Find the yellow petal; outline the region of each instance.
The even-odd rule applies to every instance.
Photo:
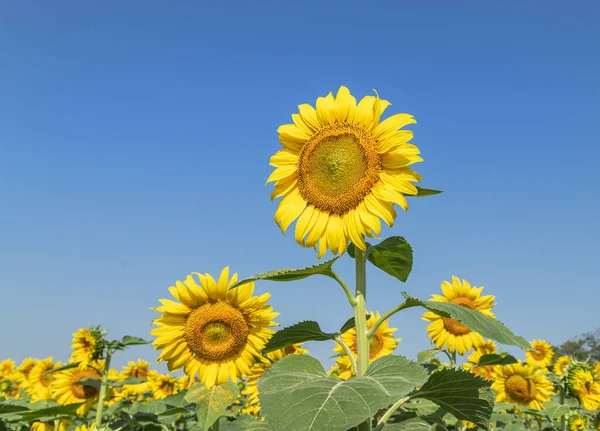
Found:
[[[356,100],[351,94],[348,88],[344,86],[341,86],[338,91],[335,101],[337,108],[337,118],[339,122],[343,122],[347,120],[349,122],[353,121],[355,115],[356,105]]]
[[[334,98],[331,92],[324,98],[320,96],[317,100],[316,107],[317,117],[321,125],[324,126],[335,123],[337,118],[336,115],[337,110]]]
[[[417,123],[413,116],[403,113],[400,114],[396,114],[389,117],[383,121],[377,126],[373,132],[375,139],[382,140],[388,135],[409,124]]]
[[[280,227],[283,233],[285,232],[289,226],[304,210],[306,206],[306,202],[299,193],[297,188],[294,189],[282,199],[277,209],[274,217],[275,221]]]
[[[278,167],[281,165],[285,165],[296,164],[298,161],[299,157],[297,153],[287,149],[276,152],[270,159],[270,165]]]
[[[365,126],[370,126],[373,121],[373,105],[375,101],[375,96],[366,96],[358,103],[357,107],[354,122],[361,124]]]
[[[299,244],[303,244],[305,236],[308,232],[308,228],[312,220],[317,217],[315,213],[315,209],[314,206],[308,205],[305,210],[300,216],[296,224],[295,231],[295,239]]]
[[[318,120],[316,111],[311,105],[307,104],[302,104],[298,106],[300,116],[304,122],[313,132],[318,131],[321,127]]]

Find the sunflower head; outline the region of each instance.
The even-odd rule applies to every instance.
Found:
[[[72,345],[72,351],[71,360],[74,362],[79,362],[81,368],[86,368],[91,362],[103,359],[104,351],[106,347],[106,331],[97,326],[85,329],[86,328],[81,328],[73,334]]]
[[[463,364],[463,368],[468,371],[474,374],[487,380],[493,380],[494,370],[495,369],[493,365],[488,365],[478,366],[482,356],[488,353],[484,353],[478,348],[469,356],[467,361]]]
[[[36,363],[36,359],[32,358],[26,358],[16,369],[17,378],[22,386],[25,387],[29,385],[29,375]]]
[[[33,402],[44,400],[49,400],[51,397],[50,387],[54,377],[55,373],[47,373],[55,368],[62,366],[61,362],[54,363],[52,357],[48,357],[48,358],[37,360],[29,373],[29,383],[26,389]]]
[[[157,400],[163,399],[171,395],[178,393],[181,389],[180,382],[176,377],[170,375],[161,375],[151,376],[150,381],[150,387],[154,399]]]
[[[570,393],[577,398],[585,409],[592,411],[600,408],[600,382],[595,377],[593,367],[587,362],[581,362],[573,360],[567,369],[567,387]]]
[[[545,374],[538,373],[534,367],[529,364],[524,364],[520,363],[503,366],[497,366],[495,370],[495,380],[491,388],[497,391],[496,402],[514,403],[538,410],[542,410],[542,403],[548,401],[553,393],[554,386]]]
[[[270,198],[282,197],[275,215],[275,221],[284,233],[296,218],[295,238],[300,245],[317,248],[319,259],[330,249],[334,254],[344,253],[349,240],[362,250],[366,249],[365,236],[371,237],[381,234],[381,218],[390,226],[394,223],[396,213],[393,205],[397,204],[405,210],[409,207],[404,195],[417,195],[417,189],[413,184],[422,178],[408,166],[422,160],[417,147],[409,143],[413,136],[411,131],[401,129],[405,126],[416,122],[410,114],[395,114],[381,122],[381,116],[390,103],[375,96],[366,96],[358,104],[347,88],[342,85],[334,98],[333,93],[317,99],[316,108],[308,104],[299,105],[299,112],[292,115],[293,124],[286,124],[278,127],[279,139],[284,148],[271,157],[270,164],[276,168],[266,182],[274,182],[275,189]]]
[[[446,349],[452,352],[456,351],[461,355],[484,344],[484,339],[480,334],[472,331],[464,324],[449,317],[443,317],[431,312],[425,312],[422,319],[432,322],[427,328],[428,334],[435,346],[441,349]],[[495,297],[491,295],[481,296],[483,287],[473,287],[465,280],[461,280],[453,275],[452,282],[444,281],[441,286],[443,295],[433,294],[431,301],[452,303],[472,310],[476,310],[487,316],[495,318],[495,316],[491,311],[494,305]],[[491,344],[487,343],[487,349],[491,348]]]
[[[15,369],[15,363],[11,358],[3,360],[0,364],[0,379],[1,379],[5,378],[14,373]]]
[[[561,357],[557,358],[553,368],[554,373],[558,376],[561,376],[565,374],[567,367],[571,364],[572,360],[572,358],[568,356],[559,356]]]
[[[52,396],[58,404],[65,405],[79,403],[84,403],[78,408],[77,413],[85,416],[98,399],[98,391],[95,385],[86,384],[90,379],[97,380],[101,380],[104,366],[103,362],[91,362],[87,367],[83,368],[81,366],[67,369],[53,373],[53,378],[50,388]]]
[[[526,351],[526,362],[532,365],[540,367],[548,367],[552,362],[554,356],[554,352],[550,344],[543,340],[533,340],[530,344],[533,349]]]
[[[223,383],[230,378],[235,382],[238,377],[248,376],[256,358],[262,358],[260,352],[274,332],[269,328],[277,325],[271,320],[277,316],[267,304],[269,293],[253,297],[254,283],[248,283],[233,289],[228,288],[237,281],[237,273],[229,279],[229,268],[225,268],[216,282],[211,275],[195,273],[169,289],[176,301],[166,299],[160,301],[162,306],[152,309],[163,315],[154,320],[155,327],[151,332],[156,338],[153,344],[156,350],[161,350],[158,361],[167,361],[168,369],[172,371],[183,367],[186,374],[191,377],[196,376],[209,387]]]
[[[585,431],[588,429],[587,426],[587,422],[585,418],[579,414],[570,415],[567,422],[568,426],[568,430],[571,431]]]
[[[68,427],[74,423],[70,420],[65,419],[58,420],[58,427],[55,426],[55,421],[41,422],[34,422],[31,426],[31,431],[64,431],[68,429]]]

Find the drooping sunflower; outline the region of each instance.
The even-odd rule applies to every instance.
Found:
[[[95,338],[89,329],[81,328],[73,334],[72,345],[72,360],[76,362],[80,362],[80,367],[85,368],[92,361],[97,347],[97,343]]]
[[[534,340],[530,343],[532,350],[526,351],[526,362],[532,365],[545,368],[549,366],[552,362],[554,356],[554,352],[550,344],[543,340]]]
[[[574,363],[568,368],[567,382],[567,386],[570,393],[578,399],[584,408],[584,409],[592,411],[598,409],[600,406],[600,381],[597,381],[594,377],[593,368],[586,363]]]
[[[159,374],[150,376],[150,388],[152,392],[154,400],[158,400],[163,399],[171,395],[178,393],[181,390],[179,381],[176,377],[169,375],[165,374],[163,375]]]
[[[93,362],[84,368],[80,367],[67,369],[53,373],[54,377],[50,386],[52,396],[58,404],[65,405],[79,403],[85,403],[76,410],[78,415],[85,416],[97,400],[98,394],[97,387],[79,384],[86,379],[101,379],[104,364],[101,362]]]
[[[394,338],[393,334],[397,331],[397,328],[389,328],[389,321],[385,320],[378,328],[370,342],[369,363],[383,356],[391,354],[395,349],[401,340],[400,338]],[[340,369],[338,377],[345,380],[353,375],[351,360],[346,356],[342,347],[337,343],[333,350],[337,353],[343,355],[336,358],[336,362]],[[358,346],[356,331],[355,326],[342,334],[341,339],[350,349],[353,353],[354,357],[357,358]],[[381,317],[379,312],[368,312],[367,329],[370,329]]]
[[[559,356],[561,357],[557,358],[553,368],[554,373],[558,376],[560,376],[564,374],[567,366],[571,364],[572,360],[572,358],[568,356]]]
[[[254,283],[248,283],[233,289],[228,288],[237,281],[237,273],[229,280],[229,269],[227,266],[221,273],[217,283],[209,274],[193,273],[198,277],[198,282],[190,274],[183,283],[179,281],[168,289],[177,301],[161,300],[162,306],[152,309],[164,314],[153,322],[159,327],[152,330],[151,334],[157,337],[154,343],[156,350],[162,350],[157,361],[167,361],[169,370],[173,371],[183,367],[187,376],[196,376],[209,387],[223,383],[230,378],[234,382],[240,377],[248,376],[256,358],[261,358],[260,351],[275,331],[268,328],[277,325],[271,320],[279,314],[272,311],[272,307],[266,305],[269,298],[269,293],[253,297]]]
[[[437,348],[446,349],[451,352],[457,352],[462,355],[474,348],[478,348],[484,341],[483,337],[478,333],[471,331],[467,326],[452,318],[440,316],[432,312],[425,312],[422,320],[433,322],[427,327],[428,335]],[[472,287],[465,279],[461,281],[458,277],[452,276],[452,283],[445,281],[441,285],[443,295],[433,294],[431,301],[438,302],[449,302],[472,310],[476,310],[487,316],[494,318],[496,317],[491,311],[494,305],[495,296],[491,295],[481,296],[483,287]]]
[[[33,402],[52,399],[51,398],[50,386],[54,377],[54,373],[45,374],[45,373],[61,366],[61,362],[53,363],[53,357],[48,357],[48,358],[37,360],[34,366],[29,373],[29,384],[27,387],[27,393],[31,398]]]
[[[6,359],[1,362],[0,363],[0,380],[8,377],[8,376],[13,374],[15,370],[15,362],[11,359]]]
[[[142,359],[138,359],[137,363],[133,361],[129,361],[127,366],[125,366],[119,375],[119,380],[124,380],[128,378],[144,378],[148,381],[137,384],[125,386],[127,390],[135,394],[140,394],[151,390],[149,381],[150,377],[158,375],[158,372],[154,370],[150,370],[150,363]]]
[[[529,364],[520,363],[503,366],[497,366],[494,375],[495,380],[491,388],[497,391],[496,402],[500,402],[513,403],[539,410],[542,410],[542,403],[548,401],[553,393],[554,386],[545,374],[540,374],[537,369]]]
[[[365,236],[372,237],[381,233],[381,217],[389,227],[393,225],[396,214],[393,203],[407,210],[408,206],[405,195],[417,195],[417,190],[413,183],[422,178],[408,166],[421,160],[419,148],[408,143],[414,135],[410,130],[398,130],[417,121],[409,114],[395,114],[380,122],[381,116],[390,103],[375,96],[366,96],[358,104],[347,88],[342,85],[335,96],[318,97],[315,108],[308,104],[299,105],[299,113],[292,115],[293,124],[284,124],[278,128],[279,138],[283,148],[271,157],[270,164],[276,168],[266,182],[273,182],[275,187],[270,199],[282,197],[275,215],[275,221],[284,233],[294,220],[298,219],[295,230],[296,241],[303,246],[318,248],[318,258],[322,257],[328,249],[335,254],[344,252],[349,241],[366,251]]]

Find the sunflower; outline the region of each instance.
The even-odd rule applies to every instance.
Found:
[[[364,235],[372,237],[381,233],[380,217],[389,226],[393,225],[396,214],[393,203],[407,210],[408,204],[404,195],[417,195],[417,189],[412,182],[419,182],[422,177],[407,166],[422,161],[418,147],[408,143],[413,136],[412,131],[399,129],[417,121],[409,114],[396,114],[380,122],[381,116],[390,103],[375,96],[366,96],[357,104],[347,87],[341,86],[335,98],[331,93],[326,97],[318,97],[315,108],[308,104],[299,105],[299,114],[292,114],[293,124],[284,124],[278,128],[279,138],[283,148],[271,157],[270,164],[276,168],[266,182],[273,182],[275,187],[270,199],[283,196],[276,211],[275,221],[284,233],[296,218],[295,240],[303,246],[318,248],[318,258],[322,257],[328,249],[335,254],[345,252],[349,240],[362,250],[366,250]]]
[[[78,426],[74,431],[93,431],[97,428],[95,428],[95,424],[90,425],[89,427],[85,425]]]
[[[568,368],[567,385],[570,393],[578,399],[584,408],[584,409],[592,411],[598,409],[600,406],[600,382],[595,379],[592,367],[585,363],[575,363]]]
[[[69,420],[63,419],[64,420],[59,420],[58,425],[58,429],[55,425],[54,421],[44,422],[34,422],[31,426],[31,431],[63,431],[67,429],[73,422]]]
[[[0,362],[0,380],[8,377],[8,376],[13,374],[15,370],[15,364],[13,360],[9,359],[5,359],[4,361]]]
[[[588,429],[586,420],[582,416],[576,415],[575,416],[571,416],[568,420],[568,427],[569,431],[585,431]]]
[[[489,354],[495,354],[497,351],[497,346],[495,342],[491,340],[484,340],[477,348],[476,350],[480,352],[482,355]]]
[[[84,368],[80,366],[76,368],[71,368],[55,372],[53,380],[50,387],[52,396],[59,404],[65,405],[79,403],[85,403],[77,409],[77,414],[84,416],[88,413],[93,404],[97,401],[98,391],[94,386],[83,385],[80,382],[86,379],[101,379],[103,368],[103,363],[99,362],[93,362]]]
[[[554,373],[558,376],[560,376],[564,374],[566,370],[566,367],[571,364],[572,360],[569,356],[559,356],[561,357],[557,358],[553,368]]]
[[[292,345],[270,352],[264,355],[272,362],[266,363],[262,361],[257,361],[251,368],[251,373],[245,387],[241,392],[241,395],[247,397],[246,406],[242,413],[257,416],[260,410],[259,399],[259,391],[257,385],[265,370],[269,368],[271,364],[289,355],[296,355],[309,354],[308,350],[301,347],[301,343]]]
[[[441,349],[445,348],[451,352],[458,351],[461,356],[473,348],[477,348],[484,343],[484,339],[479,333],[473,332],[466,326],[455,319],[440,316],[432,312],[425,312],[422,319],[432,322],[427,328],[428,334],[435,346]],[[433,294],[431,301],[436,302],[449,302],[472,310],[476,310],[487,316],[494,318],[496,317],[491,311],[494,305],[495,295],[480,296],[484,287],[473,287],[465,280],[452,276],[452,283],[445,281],[441,285],[443,295]]]
[[[552,362],[554,352],[550,344],[543,340],[535,340],[530,343],[532,350],[526,351],[526,363],[536,366],[545,368],[549,366]]]
[[[469,371],[477,376],[484,378],[486,380],[493,380],[494,372],[494,365],[486,365],[478,366],[482,356],[489,353],[484,353],[484,351],[477,349],[469,356],[467,361],[462,365],[465,370]]]
[[[26,358],[16,369],[17,378],[21,386],[25,388],[29,385],[29,375],[31,371],[35,365],[37,360],[33,358]]]
[[[394,338],[393,335],[397,330],[397,328],[389,328],[389,321],[385,320],[377,329],[370,342],[369,363],[383,356],[391,354],[395,349],[401,339]],[[336,361],[340,368],[338,377],[345,380],[353,375],[351,362],[340,345],[336,344],[333,350],[342,356],[337,357]],[[341,339],[350,349],[353,353],[356,359],[358,346],[355,326],[348,330],[341,335]],[[367,327],[369,329],[382,318],[379,313],[368,312]]]
[[[33,403],[34,402],[51,399],[50,385],[54,377],[54,373],[45,374],[45,373],[61,366],[61,362],[53,363],[53,357],[49,357],[45,359],[37,360],[29,373],[29,383],[27,387],[27,393],[31,398]]]
[[[133,361],[129,361],[127,366],[125,366],[119,375],[119,380],[124,380],[128,378],[141,378],[148,379],[152,375],[158,375],[157,371],[149,370],[150,363],[141,359],[138,359],[137,363]],[[127,390],[133,393],[138,394],[150,391],[149,379],[145,382],[131,385],[126,385]]]
[[[97,342],[91,331],[87,329],[82,328],[73,334],[72,345],[72,360],[76,362],[80,362],[80,367],[85,368],[92,361],[97,348]]]
[[[209,274],[194,273],[198,278],[198,282],[190,274],[183,283],[179,281],[169,289],[177,301],[165,299],[160,301],[163,305],[153,310],[164,314],[153,322],[159,327],[152,330],[151,334],[157,337],[153,344],[156,350],[162,350],[157,361],[167,361],[169,371],[177,370],[183,367],[186,374],[191,377],[196,376],[209,387],[223,383],[230,378],[235,383],[239,377],[248,376],[256,358],[261,358],[260,351],[275,331],[268,328],[277,325],[271,320],[279,314],[272,311],[272,307],[265,305],[270,296],[268,292],[260,296],[253,296],[254,284],[248,283],[232,290],[228,287],[237,281],[237,273],[229,280],[229,269],[227,266],[221,273],[217,283]]]
[[[152,391],[154,399],[158,400],[166,398],[168,396],[178,393],[180,390],[180,384],[178,379],[170,375],[161,375],[151,376],[149,381],[150,385],[150,390]]]
[[[495,380],[491,388],[497,391],[496,399],[496,403],[502,402],[513,403],[539,410],[542,410],[542,403],[548,401],[553,393],[553,385],[545,374],[536,374],[536,369],[528,363],[523,364],[519,361],[518,363],[504,366],[497,366],[495,370]]]

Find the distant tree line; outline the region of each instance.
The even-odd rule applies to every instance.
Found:
[[[589,357],[594,361],[600,361],[600,328],[594,331],[582,334],[564,342],[558,347],[554,347],[556,352],[559,356],[566,355],[572,356],[578,359],[584,360]]]

